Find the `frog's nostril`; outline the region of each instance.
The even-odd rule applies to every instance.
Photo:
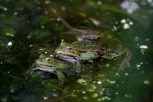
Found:
[[[62,52],[60,50],[56,50],[58,51],[56,52],[60,54]]]

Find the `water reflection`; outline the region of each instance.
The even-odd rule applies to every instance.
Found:
[[[130,49],[133,55],[131,62],[130,60],[131,67],[120,72],[116,72],[120,59],[110,60],[112,61],[104,60],[96,65],[87,67],[87,66],[82,70],[87,71],[82,75],[73,74],[66,77],[65,81],[61,84],[59,80],[53,75],[46,73],[37,73],[35,74],[31,72],[31,67],[36,58],[47,49],[49,48],[54,51],[61,39],[65,39],[69,42],[73,42],[75,38],[60,33],[68,30],[64,25],[56,20],[57,19],[55,15],[44,10],[42,5],[44,1],[35,0],[31,2],[22,1],[18,2],[7,0],[4,6],[2,2],[0,8],[2,12],[0,16],[0,21],[3,21],[0,25],[1,29],[0,30],[1,35],[0,40],[0,83],[1,90],[0,95],[0,99],[2,102],[13,101],[18,101],[27,102],[32,101],[36,102],[49,101],[53,102],[62,101],[84,102],[85,101],[91,102],[102,101],[110,101],[114,102],[125,101],[131,102],[152,101],[152,90],[152,48],[151,50],[152,43],[150,38],[152,38],[152,11],[148,8],[143,9],[143,5],[147,2],[152,4],[152,0],[143,0],[145,3],[128,0],[121,2],[110,0],[106,2],[99,1],[97,2],[91,0],[80,2],[77,0],[63,2],[59,3],[59,7],[61,7],[64,12],[62,16],[71,23],[72,26],[80,28],[85,27],[93,28],[97,27],[100,31],[104,31],[108,30],[107,39],[112,39],[105,42],[110,41],[113,47],[116,43],[113,42],[115,38],[119,39],[124,46]],[[128,14],[119,9],[118,3],[125,10]],[[52,2],[48,0],[44,2],[48,4]],[[109,26],[107,30],[103,25]],[[89,67],[93,68],[92,73]],[[13,58],[10,62],[7,60]],[[18,18],[14,18],[15,15]]]
[[[139,5],[135,2],[130,0],[124,0],[121,4],[120,6],[127,11],[127,13],[131,14],[135,12],[135,11],[139,9]]]

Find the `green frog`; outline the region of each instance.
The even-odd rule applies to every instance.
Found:
[[[38,59],[37,59],[33,65],[32,70],[35,71],[41,71],[46,72],[53,73],[57,76],[59,80],[63,81],[64,77],[65,77],[63,73],[67,73],[67,71],[73,70],[73,65],[65,61],[63,61],[59,59],[58,59],[52,55],[45,54],[41,54]]]
[[[80,60],[79,53],[78,51],[74,49],[70,46],[69,45],[71,44],[66,43],[62,38],[61,43],[57,49],[55,51],[56,57],[61,58],[59,59],[64,59],[65,61],[70,62],[73,64],[75,64]]]
[[[49,72],[52,72],[58,70],[62,70],[68,68],[70,65],[68,63],[61,60],[57,59],[52,55],[43,54],[39,56],[39,58],[35,61],[34,66],[37,66],[32,70],[41,70]]]
[[[62,40],[60,45],[55,51],[56,57],[65,61],[72,63],[74,66],[76,63],[80,63],[82,61],[87,61],[92,62],[94,58],[95,59],[99,58],[112,60],[113,59],[124,54],[125,53],[126,53],[126,57],[122,64],[121,65],[119,69],[124,69],[122,68],[125,64],[129,65],[128,61],[130,60],[131,56],[131,54],[129,50],[125,49],[122,51],[121,52],[108,50],[100,44],[96,42],[87,40],[82,42],[78,41],[74,42],[70,44],[67,43],[63,40]],[[81,66],[77,66],[75,67],[79,67]]]

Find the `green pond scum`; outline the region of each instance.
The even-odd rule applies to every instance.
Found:
[[[0,101],[3,102],[153,102],[153,69],[152,59],[153,53],[152,45],[153,43],[152,39],[153,31],[152,29],[153,25],[153,11],[152,13],[153,4],[153,0],[82,0],[31,0],[33,1],[20,0],[16,1],[12,0],[0,0]]]

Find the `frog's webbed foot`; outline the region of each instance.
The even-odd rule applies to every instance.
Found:
[[[132,52],[131,54],[130,50],[126,49],[122,52],[125,52],[122,54],[126,53],[126,57],[120,65],[119,69],[118,70],[118,71],[122,70],[127,67],[130,67],[130,63],[129,62],[132,57]]]

